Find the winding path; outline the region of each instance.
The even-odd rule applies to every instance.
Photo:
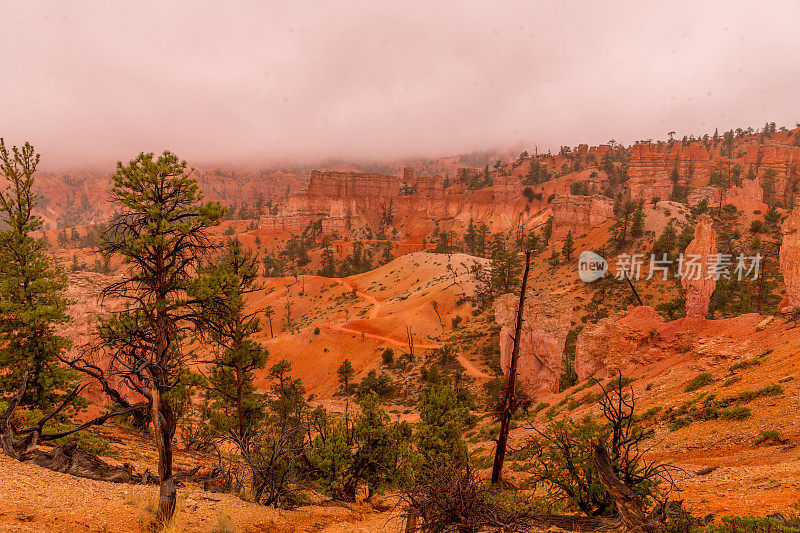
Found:
[[[334,331],[362,336],[382,341],[398,347],[408,347],[408,342],[390,337],[367,332],[362,330],[356,329],[355,325],[348,326],[344,323],[331,324],[327,327]],[[480,379],[491,379],[492,376],[482,371],[472,362],[462,355],[458,355],[457,359],[468,375]],[[372,319],[377,318],[382,306],[381,302],[375,298],[355,288],[355,294],[361,298],[372,304],[372,306],[367,314],[367,318]],[[433,349],[440,348],[442,344],[433,344],[419,343],[415,342],[413,347],[423,349]],[[339,278],[334,280],[341,285],[347,290],[352,291],[355,287],[343,279]]]

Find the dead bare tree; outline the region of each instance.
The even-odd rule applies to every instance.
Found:
[[[52,433],[46,432],[46,425],[61,413],[65,408],[69,406],[84,387],[76,387],[57,408],[28,427],[17,429],[12,421],[14,413],[26,391],[28,376],[27,371],[22,378],[22,382],[17,392],[9,399],[7,408],[0,415],[0,441],[3,453],[19,461],[34,464],[56,471],[86,478],[112,482],[134,482],[133,469],[127,465],[116,467],[103,462],[95,455],[79,449],[74,441],[45,451],[38,448],[37,444],[58,440],[93,426],[101,425],[112,417],[124,415],[147,406],[144,404],[137,404],[121,409],[114,410],[71,429]]]
[[[505,387],[505,394],[501,409],[499,434],[496,443],[496,451],[493,463],[491,482],[496,485],[502,483],[502,469],[505,457],[509,430],[512,416],[516,407],[515,392],[519,351],[525,299],[530,266],[530,252],[526,252],[526,264],[521,286],[519,302],[518,306],[513,348],[509,368],[509,372]]]

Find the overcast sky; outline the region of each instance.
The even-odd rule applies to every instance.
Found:
[[[379,158],[444,155],[520,143],[545,149],[570,144],[662,138],[672,129],[681,134],[760,125],[768,120],[792,127],[800,120],[800,3],[796,1],[651,2],[415,1],[258,2],[234,1],[46,1],[0,0],[0,135],[14,145],[29,140],[43,153],[43,166],[94,164],[133,157],[138,151],[170,149],[193,161],[320,157]]]

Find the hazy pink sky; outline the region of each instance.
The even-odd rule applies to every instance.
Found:
[[[3,52],[0,82],[0,135],[15,145],[30,139],[43,154],[44,166],[71,165],[130,158],[140,151],[170,149],[191,160],[303,157],[389,158],[416,155],[442,155],[523,142],[546,149],[560,145],[666,137],[666,132],[698,133],[741,126],[759,127],[768,120],[793,127],[800,119],[800,1],[636,2],[476,2],[377,2],[373,0],[325,2],[165,1],[44,1],[0,0],[0,48]]]

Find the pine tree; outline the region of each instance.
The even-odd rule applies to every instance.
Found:
[[[320,275],[326,277],[335,277],[337,268],[335,259],[333,251],[330,246],[326,244],[321,255],[321,266]]]
[[[33,191],[34,177],[39,161],[39,156],[30,144],[8,149],[0,137],[0,171],[6,183],[0,191],[0,295],[0,389],[6,391],[17,390],[24,372],[29,372],[27,387],[22,402],[27,405],[49,408],[74,384],[75,373],[59,366],[58,361],[69,345],[69,341],[55,333],[55,326],[68,322],[64,292],[68,281],[63,270],[53,265],[46,254],[46,244],[43,238],[35,238],[34,233],[42,228],[42,218],[32,213],[38,198]]]
[[[612,227],[612,241],[619,247],[621,247],[628,243],[632,214],[636,207],[635,202],[629,201],[624,202],[620,202],[618,209],[615,209],[616,214],[615,221]]]
[[[490,272],[492,290],[493,294],[500,295],[512,292],[518,285],[522,267],[520,258],[517,252],[509,246],[505,235],[499,233],[492,236],[491,255],[491,274]]]
[[[644,233],[644,204],[641,200],[637,205],[633,214],[631,225],[631,237],[636,238],[641,237]]]
[[[218,202],[203,203],[196,179],[187,170],[187,164],[169,151],[156,158],[153,153],[142,153],[127,164],[119,162],[112,178],[111,197],[122,210],[105,231],[100,247],[103,253],[121,255],[125,269],[122,279],[104,289],[104,295],[125,299],[129,305],[112,315],[100,325],[99,333],[119,368],[130,369],[125,375],[133,389],[144,396],[149,404],[158,454],[160,492],[157,516],[162,521],[170,520],[175,510],[176,490],[172,469],[172,449],[178,414],[173,407],[171,394],[186,370],[185,340],[196,331],[198,316],[187,293],[202,258],[213,248],[205,230],[220,223],[225,211]]]
[[[572,233],[570,229],[567,234],[563,243],[562,250],[562,254],[566,262],[571,261],[573,254],[575,250]]]
[[[419,405],[420,421],[417,431],[416,439],[419,452],[423,455],[426,466],[433,467],[444,464],[465,464],[467,460],[467,447],[462,437],[469,417],[469,403],[460,398],[458,393],[448,385],[432,385],[424,393]]]
[[[548,259],[548,263],[550,267],[551,271],[553,271],[559,266],[560,262],[560,255],[558,251],[553,247],[551,255]]]
[[[231,441],[246,452],[263,416],[262,401],[254,385],[255,372],[265,367],[268,353],[252,336],[261,331],[258,315],[261,310],[247,308],[245,299],[247,295],[258,290],[258,259],[251,253],[245,250],[240,241],[232,240],[227,243],[225,253],[220,260],[203,268],[200,276],[190,288],[190,292],[201,304],[201,328],[214,350],[207,390],[210,402],[210,422],[214,431],[223,438]]]
[[[542,230],[542,235],[543,243],[546,247],[549,243],[550,239],[552,235],[553,225],[553,217],[551,214],[548,218]]]
[[[345,406],[345,425],[347,426],[349,420],[348,417],[350,392],[350,383],[355,374],[355,371],[349,359],[345,359],[337,370],[337,376],[345,396],[346,401]]]
[[[477,234],[474,221],[471,217],[468,226],[464,236],[464,240],[467,252],[472,255],[474,255],[476,250],[476,246]]]

